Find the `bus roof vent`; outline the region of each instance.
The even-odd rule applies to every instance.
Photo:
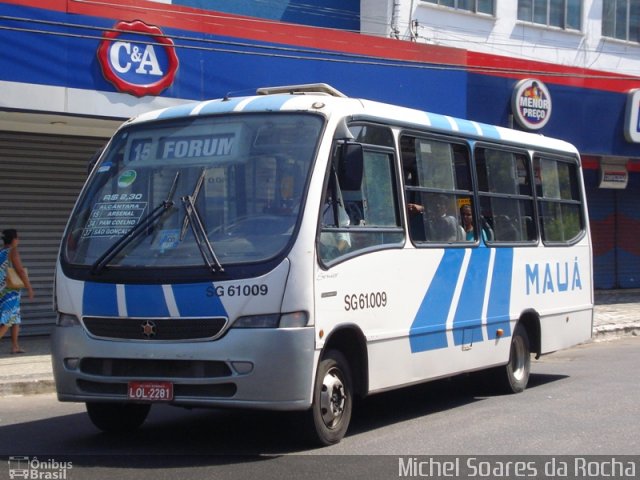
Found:
[[[259,88],[255,91],[259,95],[267,95],[287,93],[294,95],[295,94],[322,94],[330,96],[347,98],[344,94],[333,87],[325,83],[315,83],[313,84],[306,84],[285,86],[267,87]]]

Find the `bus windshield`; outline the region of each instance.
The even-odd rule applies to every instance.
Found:
[[[299,215],[303,194],[323,125],[323,117],[307,114],[250,114],[239,116],[182,118],[178,120],[134,125],[118,132],[94,169],[86,191],[76,207],[63,244],[63,259],[70,264],[93,267],[94,272],[106,266],[134,267],[209,266],[215,271],[229,265],[264,261],[280,254],[289,243]]]

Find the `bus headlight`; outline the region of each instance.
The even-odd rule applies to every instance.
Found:
[[[290,312],[292,313],[280,314],[254,315],[239,317],[234,323],[232,328],[295,328],[306,327],[308,323],[309,317],[306,312]]]
[[[277,328],[279,323],[280,315],[278,314],[271,314],[267,315],[256,315],[244,316],[237,319],[233,324],[233,328]]]
[[[309,321],[309,317],[307,313],[302,311],[294,312],[281,315],[279,327],[283,328],[295,328],[306,327]]]
[[[74,315],[62,313],[59,312],[56,324],[63,327],[77,326],[81,325],[79,319]]]

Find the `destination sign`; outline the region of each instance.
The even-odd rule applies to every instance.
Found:
[[[82,237],[121,236],[125,234],[137,224],[144,212],[147,206],[147,202],[114,202],[110,203],[99,203],[95,204],[88,221],[83,231]]]
[[[160,161],[184,160],[215,157],[220,158],[230,157],[235,154],[236,144],[236,133],[222,133],[218,134],[199,135],[175,137],[164,137],[157,140],[151,137],[132,140],[129,147],[128,161],[132,162],[161,160]]]
[[[235,142],[235,134],[219,134],[217,135],[205,135],[185,137],[172,137],[160,139],[158,155],[161,159],[179,159],[209,157],[219,157],[228,156],[233,153]]]

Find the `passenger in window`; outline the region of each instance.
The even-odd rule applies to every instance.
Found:
[[[448,202],[445,196],[436,198],[435,206],[435,210],[430,208],[426,209],[433,215],[430,219],[430,224],[431,240],[446,242],[450,242],[458,240],[459,235],[458,222],[453,215],[449,215]]]
[[[468,241],[475,241],[476,238],[474,226],[473,211],[471,205],[465,203],[460,209],[460,214],[462,222],[462,227],[464,231],[464,236],[463,240]],[[486,242],[488,238],[487,233],[484,228],[481,231],[482,239]]]
[[[407,206],[408,213],[412,215],[422,215],[424,212],[424,208],[422,205],[413,203],[408,203]]]
[[[425,223],[423,215],[424,213],[424,206],[416,203],[407,203],[407,211],[409,214],[409,228],[411,239],[415,242],[424,242],[426,239]]]
[[[464,230],[465,234],[465,241],[475,241],[475,234],[473,216],[472,210],[470,205],[466,204],[460,208],[460,214],[462,222],[462,226]]]

